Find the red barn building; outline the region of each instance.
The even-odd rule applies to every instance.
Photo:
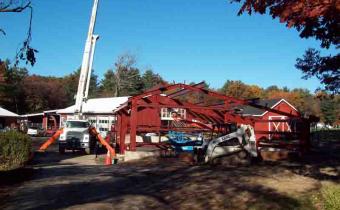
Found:
[[[251,106],[241,106],[242,116],[250,116],[262,119],[267,122],[255,122],[255,130],[259,132],[263,131],[268,132],[291,132],[296,130],[296,126],[294,121],[290,121],[289,117],[261,109],[256,108]],[[266,100],[259,100],[258,104],[265,106],[272,109],[288,113],[295,116],[300,116],[300,114],[296,108],[284,99],[268,99]],[[269,139],[267,140],[275,139],[275,134],[261,134],[257,133],[256,136],[257,139]]]

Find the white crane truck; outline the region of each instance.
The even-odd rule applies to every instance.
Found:
[[[59,152],[64,153],[66,149],[73,150],[84,150],[88,154],[93,152],[97,142],[95,138],[90,135],[89,131],[90,123],[86,120],[82,113],[83,104],[87,99],[89,90],[92,67],[95,48],[96,42],[100,36],[93,34],[96,18],[97,9],[99,0],[94,0],[87,38],[84,51],[81,69],[78,86],[74,113],[75,115],[75,119],[66,121],[62,132],[59,137],[58,141],[59,145]]]

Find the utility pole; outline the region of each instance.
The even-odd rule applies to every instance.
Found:
[[[91,75],[92,65],[94,53],[94,49],[97,38],[98,40],[98,35],[93,35],[95,24],[98,4],[99,0],[94,0],[91,16],[89,28],[84,50],[82,63],[77,92],[76,98],[75,111],[75,117],[79,119],[82,118],[82,107],[84,100],[86,100],[88,92],[88,90],[87,86],[89,86],[90,79]]]

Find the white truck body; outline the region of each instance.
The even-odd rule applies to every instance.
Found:
[[[63,131],[59,137],[59,149],[60,153],[64,153],[66,149],[73,150],[84,150],[87,152],[85,153],[90,153],[94,148],[93,149],[93,144],[91,141],[91,137],[89,131],[89,122],[86,120],[70,120],[66,121],[65,126],[63,129]]]

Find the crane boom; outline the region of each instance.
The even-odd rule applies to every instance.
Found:
[[[91,79],[92,67],[94,55],[95,50],[96,42],[99,38],[99,35],[93,35],[92,40],[91,51],[90,56],[90,60],[88,73],[87,78],[86,88],[84,96],[84,99],[87,100],[89,91],[90,83]]]
[[[90,67],[92,67],[93,56],[94,52],[95,41],[92,40],[96,39],[93,34],[95,25],[97,10],[99,0],[94,0],[91,16],[89,28],[87,37],[84,50],[82,63],[79,80],[76,98],[75,111],[75,116],[79,119],[81,118],[82,110],[82,106],[84,101],[87,96],[86,95],[86,91],[87,83],[90,79],[86,79],[91,76],[91,71]]]

